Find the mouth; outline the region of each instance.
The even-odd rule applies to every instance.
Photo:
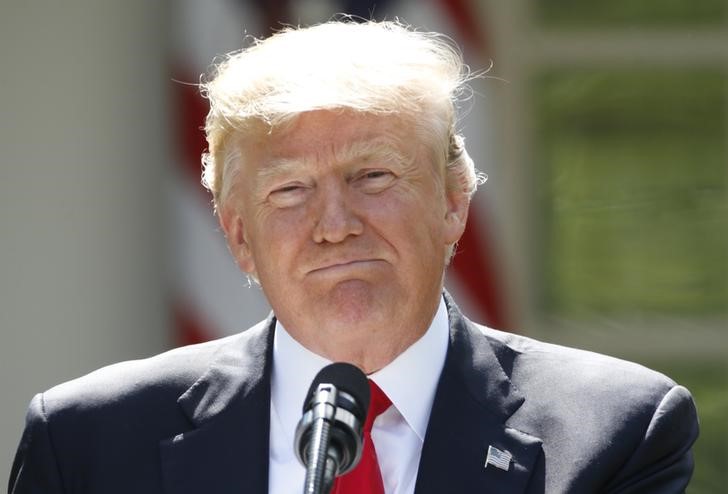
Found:
[[[383,259],[371,258],[367,258],[365,259],[358,259],[326,263],[309,271],[308,274],[320,274],[327,273],[334,274],[341,273],[341,274],[374,268],[379,263],[383,262]]]

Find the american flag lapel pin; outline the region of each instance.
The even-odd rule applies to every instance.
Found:
[[[508,472],[509,469],[511,460],[512,460],[512,454],[507,451],[503,451],[489,445],[486,459],[484,467],[492,466]]]

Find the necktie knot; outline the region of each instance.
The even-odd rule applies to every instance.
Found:
[[[366,420],[363,428],[368,432],[371,432],[374,420],[388,409],[393,404],[387,396],[373,380],[369,379],[368,381],[370,389],[370,402]]]

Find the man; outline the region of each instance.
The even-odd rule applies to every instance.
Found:
[[[309,383],[318,370],[331,361],[351,362],[361,368],[392,403],[376,420],[371,434],[379,486],[366,492],[407,493],[504,493],[683,492],[692,472],[691,446],[697,435],[696,412],[689,393],[669,379],[637,365],[586,352],[554,346],[485,328],[467,320],[443,289],[444,270],[465,227],[469,202],[479,180],[456,129],[455,105],[468,76],[457,51],[438,35],[416,32],[399,24],[333,22],[305,29],[288,29],[227,58],[203,89],[212,106],[205,125],[209,144],[204,179],[211,191],[230,250],[242,271],[259,283],[274,311],[270,318],[237,336],[173,351],[145,360],[114,365],[35,396],[10,479],[10,493],[290,493],[302,490],[304,472],[293,453],[293,435]]]

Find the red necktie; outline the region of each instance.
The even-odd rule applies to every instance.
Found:
[[[375,449],[371,436],[371,432],[374,420],[391,406],[391,402],[384,392],[370,378],[369,383],[371,395],[368,413],[363,429],[363,446],[362,457],[358,465],[350,472],[336,479],[330,494],[384,494],[383,483]]]

